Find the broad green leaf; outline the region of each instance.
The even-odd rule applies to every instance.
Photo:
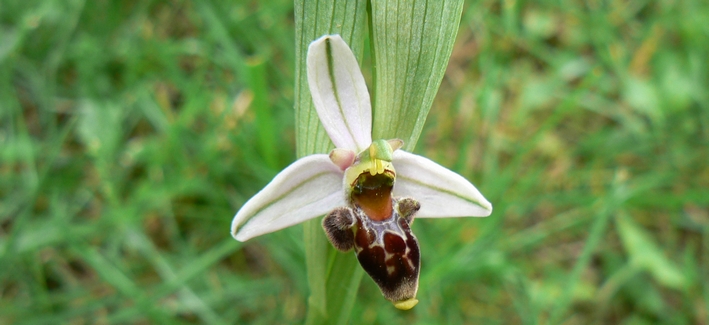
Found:
[[[298,158],[315,153],[326,153],[333,145],[321,124],[313,104],[307,80],[306,61],[308,47],[311,42],[326,34],[339,34],[348,44],[357,58],[361,62],[366,24],[366,0],[295,0],[296,54],[295,115],[296,123],[296,141]],[[334,251],[325,236],[319,218],[305,223],[304,228],[308,282],[310,293],[306,324],[333,323],[335,319],[347,319],[354,303],[354,295],[357,291],[362,275],[362,271],[354,271],[345,278],[335,272],[327,271],[334,265],[339,269],[359,270],[356,259],[350,254],[344,254]]]
[[[373,0],[371,4],[371,40],[374,60],[373,123],[373,139],[401,138],[405,143],[405,150],[413,151],[444,74],[451,54],[458,29],[463,6],[463,0],[448,1],[430,0],[391,1]]]

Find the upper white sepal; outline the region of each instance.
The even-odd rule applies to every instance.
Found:
[[[308,82],[314,105],[322,124],[333,143],[338,148],[351,150],[358,153],[365,149],[372,143],[371,132],[372,116],[370,99],[366,84],[356,59],[349,47],[339,35],[326,35],[311,43],[308,50],[307,63]]]

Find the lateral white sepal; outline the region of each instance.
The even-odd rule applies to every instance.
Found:
[[[242,242],[254,237],[288,227],[325,214],[337,207],[346,205],[342,185],[343,172],[339,167],[332,163],[327,154],[316,154],[299,159],[279,173],[267,186],[248,201],[243,206],[237,213],[232,222],[231,233],[234,238]]]
[[[396,150],[393,162],[397,172],[397,176],[393,191],[394,195],[398,197],[412,197],[419,201],[421,208],[415,218],[471,217],[482,217],[489,216],[492,211],[492,205],[482,195],[473,184],[460,175],[424,157],[401,150]]]

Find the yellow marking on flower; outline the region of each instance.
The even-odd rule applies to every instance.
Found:
[[[357,185],[358,180],[362,175],[369,174],[369,176],[386,175],[392,179],[395,179],[396,173],[392,162],[393,158],[393,151],[400,148],[404,142],[396,138],[391,140],[376,140],[366,149],[360,153],[352,163],[345,171],[345,176],[344,180],[347,187],[345,191],[348,198],[352,189]]]
[[[374,176],[379,174],[383,174],[386,168],[385,166],[391,165],[391,163],[378,159],[372,159],[370,163],[369,170],[370,175]]]
[[[379,147],[377,144],[377,142],[371,144],[369,148],[369,154],[371,158],[375,158],[372,160],[376,160],[376,157],[378,157],[377,153],[379,152]]]

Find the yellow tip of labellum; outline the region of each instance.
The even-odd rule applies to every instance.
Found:
[[[394,306],[398,309],[403,310],[409,310],[419,303],[419,301],[415,298],[411,298],[406,300],[394,302]]]

